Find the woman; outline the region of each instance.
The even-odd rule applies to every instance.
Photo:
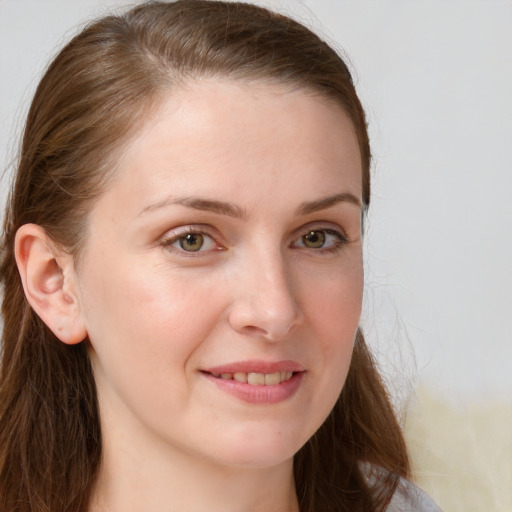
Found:
[[[370,154],[364,114],[345,64],[329,46],[296,22],[252,5],[185,0],[174,3],[152,3],[94,22],[68,44],[50,65],[38,88],[27,119],[18,169],[5,220],[2,267],[4,327],[0,409],[0,507],[2,511],[206,510],[245,511],[436,510],[406,479],[410,475],[406,448],[390,403],[358,326],[362,293],[362,220],[370,200]]]

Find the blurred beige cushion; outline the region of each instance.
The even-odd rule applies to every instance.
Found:
[[[459,403],[421,387],[411,403],[406,417],[405,432],[411,455],[415,480],[438,504],[444,512],[512,512],[512,403],[497,400],[479,401],[467,399]]]

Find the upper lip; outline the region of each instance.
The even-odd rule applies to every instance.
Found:
[[[226,373],[235,373],[239,372],[248,373],[262,373],[269,374],[279,372],[301,372],[305,370],[303,366],[297,362],[289,360],[285,360],[272,362],[257,360],[250,360],[246,361],[235,362],[203,369],[204,372],[217,374]]]

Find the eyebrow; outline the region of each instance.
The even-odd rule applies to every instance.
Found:
[[[308,202],[302,203],[297,210],[297,213],[301,215],[305,215],[329,208],[344,202],[350,203],[362,208],[361,201],[353,194],[345,192]]]
[[[235,218],[244,219],[248,216],[246,210],[233,203],[205,198],[190,196],[185,197],[171,197],[152,204],[144,208],[137,216],[140,216],[147,212],[153,211],[161,208],[173,205],[181,205],[190,208],[202,211],[206,211]],[[340,203],[348,203],[353,204],[361,208],[361,201],[354,195],[350,193],[341,193],[315,200],[302,203],[296,210],[296,214],[301,215],[305,215],[330,208]]]
[[[173,205],[181,205],[198,210],[211,212],[236,218],[246,218],[247,214],[246,211],[233,203],[196,197],[178,197],[174,198],[168,198],[156,203],[154,203],[144,208],[139,214],[139,216],[147,212]]]

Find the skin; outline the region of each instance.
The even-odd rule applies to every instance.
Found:
[[[347,375],[361,310],[363,282],[361,235],[361,163],[357,141],[350,120],[338,106],[308,92],[275,85],[253,85],[218,79],[203,79],[164,96],[157,112],[121,152],[115,179],[90,210],[87,242],[78,267],[62,256],[54,258],[60,272],[50,283],[74,306],[63,325],[46,320],[63,341],[71,343],[87,334],[100,403],[105,456],[94,497],[94,510],[155,511],[298,511],[293,479],[293,456],[321,425],[335,403]],[[202,372],[215,366],[247,360],[297,362],[306,370],[295,394],[273,405],[248,403],[220,389]],[[175,199],[194,197],[231,204],[231,212],[198,209],[198,203],[177,204]],[[36,232],[20,238],[20,262],[38,248]],[[190,232],[203,233],[203,244],[197,252],[183,250],[183,237]],[[312,231],[326,240],[314,248],[304,236]],[[315,212],[303,207],[316,201]]]

